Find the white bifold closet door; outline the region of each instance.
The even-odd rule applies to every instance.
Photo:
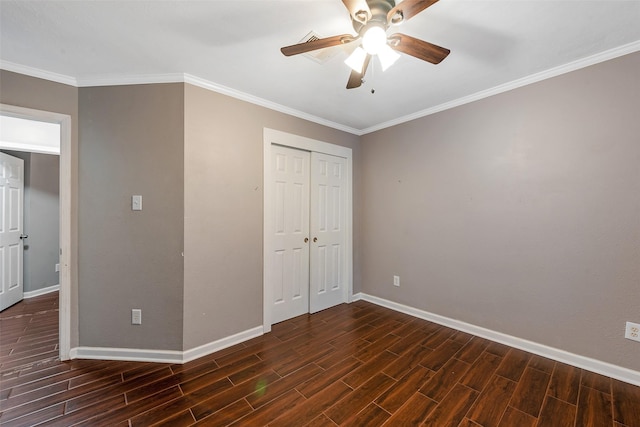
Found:
[[[346,163],[345,158],[274,145],[272,149],[273,205],[272,237],[274,243],[271,255],[268,259],[270,275],[269,280],[272,298],[272,311],[271,322],[276,323],[306,313],[313,313],[344,302],[346,282],[343,273],[345,254],[345,207]]]

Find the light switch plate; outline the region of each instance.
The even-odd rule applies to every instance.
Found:
[[[132,198],[132,210],[135,211],[142,211],[142,196],[140,195],[133,195]]]
[[[141,309],[132,309],[131,312],[131,321],[132,325],[141,325],[142,323],[142,313]]]

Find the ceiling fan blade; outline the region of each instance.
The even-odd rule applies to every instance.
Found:
[[[389,46],[395,50],[415,57],[422,60],[435,64],[439,63],[449,55],[450,50],[401,33],[395,33],[389,37]]]
[[[344,4],[348,10],[352,18],[353,19],[364,24],[371,18],[372,14],[366,0],[342,0]]]
[[[360,73],[354,70],[351,72],[346,88],[349,89],[360,87],[363,81],[364,76],[368,68],[371,57],[368,53],[364,61],[363,65],[362,72]]]
[[[344,34],[331,37],[314,40],[293,45],[284,47],[281,48],[281,52],[286,56],[290,56],[308,52],[315,50],[340,45],[354,41],[358,38],[349,34],[348,34]]]
[[[432,5],[439,0],[404,0],[389,11],[387,15],[387,22],[395,24],[408,20]]]

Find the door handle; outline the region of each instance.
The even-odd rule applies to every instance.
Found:
[[[309,240],[308,237],[305,237],[304,241],[306,244]]]
[[[318,238],[317,240],[317,237],[314,237],[313,240],[314,243],[317,242]]]
[[[20,237],[21,240],[24,239],[28,238],[29,236],[26,234],[21,234]]]

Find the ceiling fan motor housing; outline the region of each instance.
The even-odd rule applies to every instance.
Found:
[[[353,29],[362,36],[367,27],[374,25],[382,26],[386,30],[388,27],[387,16],[389,12],[395,5],[395,0],[366,0],[366,1],[371,13],[371,18],[367,20],[368,13],[364,11],[356,13],[356,18],[352,18]],[[362,18],[362,20],[358,19]]]

